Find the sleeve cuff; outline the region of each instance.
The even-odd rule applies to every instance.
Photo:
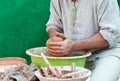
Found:
[[[100,34],[102,35],[105,40],[107,40],[108,44],[109,42],[110,48],[115,46],[117,42],[116,40],[116,36],[111,32],[108,30],[100,30]]]
[[[48,32],[49,29],[52,28],[59,32],[60,32],[62,31],[58,28],[52,25],[53,26],[47,26],[46,31]]]

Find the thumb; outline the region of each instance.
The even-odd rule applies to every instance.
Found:
[[[57,32],[56,35],[57,36],[64,39],[65,39],[69,38],[62,33]]]

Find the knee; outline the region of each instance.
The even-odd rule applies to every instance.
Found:
[[[96,61],[94,65],[95,65],[95,68],[93,70],[90,81],[118,81],[118,77],[120,73],[120,59],[116,57],[112,56],[107,57],[101,58]]]

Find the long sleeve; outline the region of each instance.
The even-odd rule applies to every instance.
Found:
[[[50,11],[50,16],[49,20],[46,25],[47,26],[46,30],[48,31],[50,28],[54,28],[56,30],[60,32],[62,32],[62,26],[61,15],[62,11],[61,13],[60,2],[60,0],[51,0]]]
[[[98,18],[98,22],[100,29],[100,31],[99,31],[105,40],[107,40],[108,44],[109,42],[110,47],[112,47],[116,46],[119,41],[120,43],[120,23],[119,25],[120,21],[120,14],[118,5],[117,0],[98,0],[97,11]]]

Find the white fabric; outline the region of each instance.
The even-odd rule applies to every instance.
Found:
[[[48,22],[46,25],[47,25],[47,31],[50,28],[54,28],[59,31],[62,32],[70,38],[70,39],[75,40],[79,40],[91,37],[92,36],[99,32],[101,33],[105,40],[107,40],[111,48],[112,47],[120,47],[120,16],[119,9],[118,5],[117,0],[80,0],[75,4],[76,10],[77,11],[76,14],[77,17],[76,17],[74,29],[75,30],[74,34],[72,31],[71,14],[73,12],[71,12],[74,5],[72,1],[73,0],[51,0],[50,12],[51,12],[49,21]]]
[[[70,39],[75,40],[80,40],[91,37],[92,36],[99,32],[100,32],[102,36],[103,36],[105,40],[107,40],[110,46],[110,49],[106,49],[106,50],[110,50],[115,48],[119,48],[120,46],[120,14],[118,5],[117,0],[79,0],[75,5],[77,13],[76,16],[75,24],[74,28],[75,32],[73,33],[71,29],[73,29],[71,21],[71,17],[72,9],[74,5],[72,1],[73,0],[51,0],[51,5],[50,9],[51,13],[50,18],[47,24],[47,31],[50,28],[55,28],[57,31],[62,32],[70,38]],[[120,57],[120,55],[118,52],[117,54],[113,53],[116,55],[119,57]],[[103,51],[105,50],[100,50],[100,52]],[[120,49],[118,49],[116,50],[120,50]]]
[[[93,55],[89,58],[90,60],[94,58],[94,68],[92,76],[90,81],[117,81],[118,76],[120,71],[120,23],[120,14],[118,5],[117,0],[78,0],[80,1],[75,4],[77,10],[76,19],[74,24],[74,28],[75,32],[73,34],[72,29],[71,17],[72,9],[74,5],[72,1],[73,0],[51,0],[50,12],[51,12],[49,21],[48,22],[46,25],[47,27],[47,31],[51,28],[53,28],[60,32],[62,32],[70,38],[70,39],[75,40],[80,40],[88,38],[100,32],[104,39],[107,40],[110,46],[111,47],[103,50],[95,51]],[[105,76],[104,74],[105,72]],[[97,59],[98,58],[100,59]]]
[[[100,58],[93,62],[93,67],[94,65],[93,71],[91,77],[89,81],[118,81],[120,72],[120,59],[114,56],[110,56],[106,57]]]

